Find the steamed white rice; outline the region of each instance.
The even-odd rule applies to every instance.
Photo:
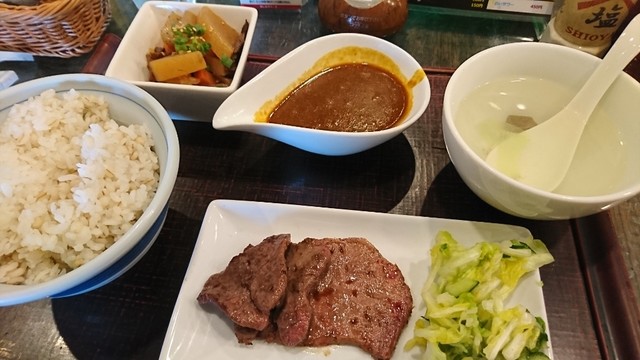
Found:
[[[139,125],[121,126],[109,117],[108,105],[102,97],[85,94],[72,90],[57,94],[51,89],[11,108],[7,119],[0,123],[0,283],[13,284],[35,284],[57,277],[88,262],[117,241],[135,222],[150,202],[156,190],[159,179],[158,157],[153,150],[153,141],[146,127]]]

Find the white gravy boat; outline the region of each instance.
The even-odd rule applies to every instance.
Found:
[[[427,108],[431,94],[429,82],[420,64],[409,54],[399,47],[381,38],[357,33],[340,33],[317,38],[298,47],[275,62],[241,87],[223,102],[214,115],[212,121],[214,129],[244,131],[254,133],[277,140],[295,147],[318,154],[335,156],[352,154],[372,148],[398,135],[418,120]],[[256,120],[256,115],[266,103],[283,97],[294,87],[310,77],[309,72],[316,67],[321,59],[322,64],[337,65],[344,63],[344,59],[323,56],[335,50],[353,46],[372,49],[385,55],[394,63],[404,79],[411,84],[409,88],[411,102],[402,122],[388,129],[369,132],[347,132],[320,130],[272,123]]]

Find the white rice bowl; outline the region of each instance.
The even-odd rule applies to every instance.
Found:
[[[132,85],[99,75],[71,74],[40,79],[15,86],[0,92],[0,201],[0,306],[20,303],[58,294],[73,295],[101,286],[119,276],[142,256],[154,241],[166,215],[166,206],[177,175],[179,152],[177,135],[168,114],[149,94]],[[99,279],[101,273],[109,273],[108,277]]]

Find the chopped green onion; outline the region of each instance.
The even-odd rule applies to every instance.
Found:
[[[221,60],[220,58],[222,64],[226,67],[229,68],[231,68],[233,64],[233,60],[230,57],[226,56],[222,56]]]
[[[200,24],[181,24],[173,27],[172,30],[174,36],[173,41],[176,51],[180,53],[188,52],[199,51],[205,54],[211,50],[211,44],[206,41],[203,37],[205,30],[204,26]]]

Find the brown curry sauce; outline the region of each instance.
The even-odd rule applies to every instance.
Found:
[[[304,82],[286,97],[271,114],[268,122],[324,130],[354,132],[362,132],[382,130],[392,127],[402,119],[409,99],[406,88],[394,75],[379,67],[361,63],[339,65],[329,68]]]
[[[349,132],[358,132],[375,131],[390,128],[404,121],[412,106],[413,100],[412,88],[422,81],[427,76],[422,69],[416,70],[410,79],[406,79],[397,64],[386,55],[374,49],[352,46],[348,46],[325,54],[295,82],[291,84],[272,100],[266,102],[255,114],[255,121],[276,123],[315,129]]]

